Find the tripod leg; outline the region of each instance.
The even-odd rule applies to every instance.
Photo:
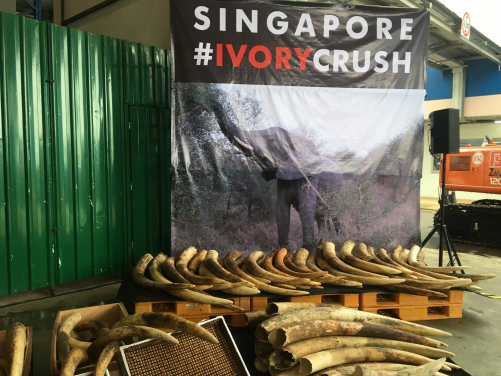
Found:
[[[452,242],[446,225],[444,225],[444,229],[443,227],[445,237],[447,242],[449,252],[449,256],[451,261],[451,265],[454,266],[454,263],[452,259],[451,250],[458,265],[462,266],[458,255]],[[461,270],[461,274],[465,274],[465,270]]]
[[[427,236],[422,243],[421,247],[423,248],[431,238],[438,229],[438,226],[434,226],[434,228],[432,230]]]

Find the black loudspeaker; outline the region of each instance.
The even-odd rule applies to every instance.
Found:
[[[459,110],[450,108],[450,109],[439,110],[430,113],[429,117],[430,121],[431,139],[431,145],[430,150],[431,154],[442,153],[459,153],[460,142],[459,131]]]

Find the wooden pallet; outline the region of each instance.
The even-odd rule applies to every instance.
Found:
[[[405,321],[410,321],[433,320],[439,319],[462,318],[462,304],[448,304],[443,305],[439,304],[436,305],[432,304],[431,305],[413,306],[374,307],[360,307],[359,310],[366,312],[374,313],[386,316],[395,317],[395,316]]]
[[[320,294],[318,295],[294,296],[266,297],[251,297],[251,310],[257,310],[265,308],[268,303],[279,302],[297,302],[320,303],[336,305],[352,308],[359,308],[359,294]]]
[[[360,294],[360,307],[384,307],[407,306],[417,306],[459,304],[463,304],[463,299],[464,291],[450,290],[442,292],[448,296],[445,298],[439,298],[414,295],[402,293],[364,293]]]

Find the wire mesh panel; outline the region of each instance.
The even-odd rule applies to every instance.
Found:
[[[222,317],[204,323],[203,327],[213,334],[218,340],[220,344],[212,344],[185,333],[176,333],[172,335],[180,341],[178,345],[171,344],[160,340],[154,340],[140,343],[136,345],[127,346],[122,349],[122,356],[131,376],[164,376],[168,375],[183,376],[244,376],[249,375]]]

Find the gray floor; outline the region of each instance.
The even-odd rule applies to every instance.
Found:
[[[120,275],[113,275],[91,280],[77,282],[55,288],[55,296],[50,296],[49,290],[40,290],[0,298],[0,330],[4,330],[12,321],[19,321],[34,327],[34,376],[49,374],[49,365],[50,343],[54,321],[58,310],[110,303],[114,299],[120,285]],[[468,292],[465,297],[462,319],[435,320],[421,322],[427,325],[449,331],[454,337],[443,338],[449,345],[449,350],[456,354],[455,361],[473,376],[497,376],[501,374],[497,363],[501,358],[501,317],[500,313],[501,299],[492,299]],[[468,272],[475,274],[483,274],[487,273],[501,275],[501,250],[461,245],[456,245],[463,265],[471,266]],[[426,261],[431,265],[437,265],[438,257],[438,237],[436,234],[426,246],[432,248],[426,252]],[[480,283],[485,292],[496,295],[501,295],[498,278]],[[421,222],[423,238],[432,229],[432,213],[422,212]]]

